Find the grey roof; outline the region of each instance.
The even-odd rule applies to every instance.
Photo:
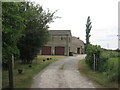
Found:
[[[84,42],[76,37],[72,37],[72,44],[78,46],[76,45],[80,46],[78,45],[84,45]]]
[[[48,30],[49,34],[54,35],[66,35],[73,36],[71,34],[71,30]]]

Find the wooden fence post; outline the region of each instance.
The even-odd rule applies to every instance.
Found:
[[[9,79],[9,88],[13,88],[13,72],[12,59],[12,55],[10,55],[8,59],[8,67]]]
[[[95,63],[96,65],[95,58],[96,60],[95,56],[95,52],[93,55],[94,55],[94,61],[93,68],[95,72]]]

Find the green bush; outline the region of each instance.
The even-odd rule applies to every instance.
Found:
[[[118,66],[118,60],[115,60],[115,58],[111,58],[111,60],[110,58],[108,62],[107,65],[108,63],[107,70],[108,71],[104,72],[104,73],[108,80],[110,81],[119,82],[120,84],[120,70],[118,68],[119,64]]]
[[[85,60],[88,65],[91,69],[94,69],[93,67],[94,63],[94,56],[95,54],[95,59],[96,61],[95,66],[95,71],[101,72],[105,75],[107,80],[109,81],[116,82],[120,83],[120,69],[118,69],[119,67],[118,68],[120,61],[119,62],[118,58],[120,59],[118,56],[119,56],[118,52],[111,50],[103,50],[100,46],[94,45],[89,44],[88,46],[87,44],[86,55],[87,53],[86,59],[87,60]]]
[[[101,56],[98,62],[98,66],[97,67],[99,72],[106,72],[107,71],[108,63],[107,65],[108,59],[108,57]]]
[[[86,59],[86,63],[89,65],[91,69],[93,69],[94,59],[94,55],[95,53],[96,63],[96,70],[98,67],[97,66],[100,59],[100,55],[102,48],[101,50],[100,46],[94,45],[88,44],[90,45],[87,45],[86,53],[87,53]]]
[[[95,70],[101,72],[107,71],[107,67],[108,65],[107,64],[108,58],[107,54],[106,56],[101,54],[103,51],[103,50],[100,46],[94,45],[90,45],[90,43],[87,47],[86,51],[87,55],[86,58],[86,62],[89,66],[92,70],[93,69],[94,61],[94,53],[95,55],[95,62],[96,60],[95,66]]]
[[[115,57],[119,57],[120,56],[117,51],[109,50],[105,50],[102,52],[102,56],[109,57],[110,58]]]

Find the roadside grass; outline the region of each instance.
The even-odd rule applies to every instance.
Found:
[[[112,63],[116,64],[115,65],[119,63],[118,60],[120,60],[120,58],[109,58],[109,62]]]
[[[29,67],[29,64],[21,64],[21,61],[19,60],[15,61],[14,72],[13,70],[14,74],[14,88],[30,88],[30,87],[32,83],[33,77],[41,71],[50,64],[54,62],[63,58],[65,58],[68,56],[38,56],[38,58],[34,60],[33,59],[32,66],[33,67]],[[2,88],[8,88],[8,83],[9,85],[8,78],[8,72],[7,70],[3,70],[2,73]],[[18,69],[20,69],[20,67],[23,71],[23,73],[19,74],[18,73]],[[47,58],[52,58],[49,60],[47,60]],[[45,61],[42,60],[45,59]]]
[[[114,56],[114,58],[119,56],[119,53],[115,51],[103,51],[101,54],[106,57],[113,58]]]
[[[89,68],[87,64],[85,63],[85,59],[81,60],[79,62],[78,68],[81,73],[85,76],[88,77],[89,80],[93,81],[94,84],[95,82],[96,87],[101,88],[118,88],[118,83],[112,82],[111,82],[106,78],[104,74],[99,72],[95,72]],[[116,58],[112,59],[111,57],[110,61],[112,62],[112,61],[116,62],[117,60],[117,58],[115,59]]]
[[[64,64],[63,64],[58,68],[61,70],[65,69],[64,68]]]

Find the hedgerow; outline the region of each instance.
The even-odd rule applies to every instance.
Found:
[[[87,54],[86,58],[86,62],[91,69],[95,71],[103,73],[106,77],[107,80],[108,78],[108,81],[112,81],[120,83],[120,70],[118,68],[118,63],[120,62],[116,62],[112,60],[109,59],[113,57],[117,57],[116,58],[118,57],[118,53],[114,51],[107,51],[107,52],[103,50],[100,46],[94,45],[89,44],[88,46],[87,44],[86,54]]]

